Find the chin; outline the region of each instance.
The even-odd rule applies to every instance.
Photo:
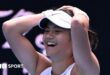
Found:
[[[58,53],[56,51],[52,50],[47,50],[49,51],[46,51],[48,57],[53,57],[57,55]]]

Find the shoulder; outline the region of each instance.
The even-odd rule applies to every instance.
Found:
[[[49,58],[42,54],[37,52],[38,54],[38,61],[36,67],[36,74],[39,74],[49,67],[51,66],[51,60]]]

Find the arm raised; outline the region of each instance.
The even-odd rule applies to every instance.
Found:
[[[37,74],[39,73],[44,69],[50,65],[50,61],[45,57],[41,54],[35,51],[34,47],[32,45],[22,34],[28,31],[32,28],[39,24],[40,20],[45,17],[44,16],[41,12],[41,14],[37,14],[31,15],[20,17],[13,19],[7,21],[3,23],[3,28],[2,26],[3,32],[4,34],[6,39],[9,43],[9,45],[10,45],[13,52],[20,62],[24,64],[24,65],[32,75],[36,75],[37,72]],[[43,67],[38,67],[41,66]]]
[[[74,15],[72,19],[71,26],[71,36],[72,40],[73,54],[76,65],[75,70],[73,69],[73,73],[76,73],[75,71],[77,71],[77,74],[78,75],[99,75],[100,71],[99,63],[96,57],[92,51],[91,48],[89,39],[88,35],[89,25],[89,18],[87,14],[83,11],[76,7],[71,6],[67,5],[68,6],[63,6],[58,9],[68,10],[72,11]]]
[[[72,41],[73,53],[75,61],[81,75],[84,75],[82,74],[87,75],[94,75],[92,74],[96,75],[99,75],[100,70],[98,61],[96,57],[92,51],[91,50],[91,49],[88,36],[87,32],[85,31],[83,26],[81,25],[80,24],[78,21],[74,21],[74,23],[71,23],[75,25],[72,25],[71,32]]]
[[[99,63],[96,57],[92,51],[91,48],[89,39],[88,34],[88,27],[89,21],[88,16],[84,15],[86,14],[80,13],[76,13],[78,14],[75,14],[72,21],[71,32],[72,41],[73,53],[75,61],[81,75],[94,75],[92,74],[97,75],[99,75],[100,71]]]

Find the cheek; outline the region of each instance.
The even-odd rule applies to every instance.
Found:
[[[62,35],[62,36],[58,38],[59,43],[65,46],[72,44],[71,43],[71,39],[70,35]]]
[[[72,50],[72,43],[70,38],[68,37],[63,36],[65,37],[61,38],[61,40],[59,40],[58,44],[60,44],[56,47],[62,51],[60,52],[64,51],[63,52],[68,54],[69,52],[69,54],[73,52],[71,52]]]
[[[45,36],[44,34],[42,39],[44,44],[45,47]]]

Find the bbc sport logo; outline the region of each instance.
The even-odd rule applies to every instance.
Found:
[[[0,64],[0,69],[2,74],[0,74],[1,75],[8,75],[9,71],[9,69],[13,69],[11,68],[17,69],[21,68],[22,70],[23,75],[31,75],[28,71],[23,65],[24,64],[9,64],[5,62],[1,63]]]
[[[4,69],[13,68],[23,68],[23,64],[11,64],[4,63],[0,64],[0,69]]]

